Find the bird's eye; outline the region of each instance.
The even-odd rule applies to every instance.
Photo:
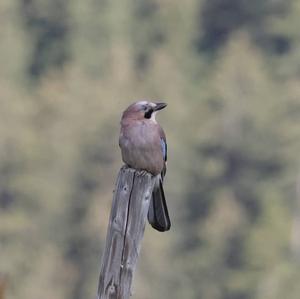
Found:
[[[147,109],[148,109],[146,105],[143,105],[142,108],[143,111],[147,111]]]

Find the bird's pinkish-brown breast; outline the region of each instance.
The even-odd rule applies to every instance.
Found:
[[[123,161],[128,165],[136,169],[140,169],[145,170],[155,175],[159,174],[163,169],[165,164],[162,150],[160,140],[160,131],[162,130],[158,124],[154,123],[150,120],[139,121],[127,119],[127,123],[122,125],[119,143],[121,148]]]

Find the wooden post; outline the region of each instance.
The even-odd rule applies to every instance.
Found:
[[[98,299],[128,299],[131,294],[131,285],[136,264],[140,249],[145,227],[150,201],[155,179],[151,174],[135,170],[124,166],[119,173],[114,193],[106,240],[105,250],[102,259],[98,289]]]

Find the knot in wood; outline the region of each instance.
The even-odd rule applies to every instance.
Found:
[[[128,185],[126,183],[123,187],[123,192],[127,192],[128,190]]]
[[[145,194],[145,200],[149,200],[149,199],[151,195],[149,191],[148,190]]]

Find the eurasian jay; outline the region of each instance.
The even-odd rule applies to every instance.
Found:
[[[123,113],[121,121],[121,128],[119,142],[122,154],[122,158],[125,164],[132,168],[139,170],[144,170],[150,173],[156,177],[155,185],[153,191],[148,213],[148,220],[152,227],[160,231],[165,231],[169,230],[171,225],[165,198],[163,187],[163,179],[166,172],[167,150],[167,146],[165,134],[163,130],[156,120],[156,112],[168,106],[164,103],[156,103],[145,101],[139,101],[129,106]]]

